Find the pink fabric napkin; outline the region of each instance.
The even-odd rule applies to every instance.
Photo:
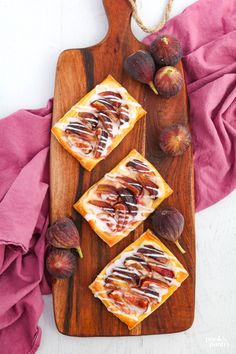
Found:
[[[44,276],[45,233],[48,223],[48,156],[52,101],[48,101],[48,107],[38,110],[21,110],[0,121],[0,252],[0,352],[6,354],[34,354],[40,343],[41,331],[37,324],[43,307],[42,293],[48,293],[49,289]],[[235,86],[236,74],[236,2],[232,0],[223,1],[213,0],[200,0],[188,8],[183,13],[169,21],[161,33],[172,33],[180,39],[184,50],[184,64],[186,73],[190,105],[190,116],[193,134],[196,210],[201,210],[218,201],[232,191],[236,186],[236,90]],[[144,41],[149,44],[157,35],[151,35]]]
[[[190,105],[190,116],[193,138],[195,182],[195,198],[196,212],[215,203],[230,193],[236,186],[236,44],[236,0],[221,1],[215,0],[199,0],[178,16],[170,20],[158,34],[169,33],[180,39],[183,48],[184,56],[183,60],[186,76],[188,93]],[[149,45],[155,38],[156,33],[146,38],[144,42]]]
[[[39,110],[21,110],[0,121],[0,216],[0,353],[5,354],[18,354],[35,353],[40,343],[41,331],[37,324],[43,308],[42,292],[46,294],[50,290],[44,276],[45,233],[48,225],[49,202],[48,197],[48,163],[49,143],[52,101],[49,101],[47,107]]]

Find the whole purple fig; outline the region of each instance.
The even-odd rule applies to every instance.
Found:
[[[74,273],[76,266],[77,257],[70,250],[62,249],[58,249],[56,248],[51,251],[48,256],[46,260],[46,266],[48,271],[53,277],[62,279],[67,278],[68,278]]]
[[[183,78],[179,70],[174,67],[170,66],[166,66],[158,70],[155,75],[154,82],[158,93],[163,97],[168,98],[172,96],[175,96],[181,89],[184,83]]]
[[[183,55],[181,45],[178,39],[169,35],[163,35],[159,36],[152,42],[150,46],[150,50],[155,61],[158,67],[159,66],[173,66],[177,64]]]
[[[69,249],[74,248],[78,252],[80,257],[83,258],[82,249],[81,251],[80,242],[80,238],[79,233],[74,223],[70,218],[64,217],[64,218],[57,220],[57,222],[48,228],[47,232],[46,237],[49,243],[53,246],[59,248]]]
[[[155,212],[152,217],[152,221],[154,230],[157,234],[157,235],[175,243],[179,249],[182,253],[185,253],[185,251],[181,246],[178,241],[178,240],[181,235],[183,231],[184,225],[184,219],[183,215],[175,208],[173,207],[169,207],[164,209],[155,211]]]
[[[145,50],[140,50],[128,56],[124,61],[124,68],[131,77],[140,82],[149,85],[153,91],[157,94],[156,88],[155,87],[153,83],[153,80],[156,68],[155,69],[155,64],[154,60],[149,52]]]

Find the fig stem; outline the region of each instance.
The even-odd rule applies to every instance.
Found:
[[[158,92],[153,82],[151,81],[149,84],[150,87],[157,96],[158,94]]]
[[[186,252],[179,243],[178,241],[179,240],[175,241],[175,243],[178,248],[182,254],[186,253]]]
[[[83,254],[81,248],[82,247],[78,247],[77,249],[76,247],[76,250],[78,253],[81,259],[82,257],[83,259]]]

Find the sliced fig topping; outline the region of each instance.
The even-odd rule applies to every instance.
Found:
[[[148,278],[144,278],[146,279],[143,279],[141,286],[141,288],[147,288],[152,287],[154,288],[159,287],[167,289],[169,288],[169,285],[166,283],[158,279]]]
[[[99,121],[97,116],[90,112],[79,112],[78,115],[82,120],[84,124],[88,125],[91,129],[96,129],[97,126]]]
[[[173,271],[167,268],[164,268],[154,263],[149,263],[150,268],[164,277],[173,278],[175,277],[173,276],[175,276]]]
[[[156,290],[149,288],[137,288],[133,287],[132,290],[132,292],[134,292],[146,297],[148,297],[150,301],[157,301],[158,303],[160,296],[159,292],[155,289]]]
[[[103,91],[105,92],[101,92],[100,91],[99,96],[105,97],[105,99],[109,101],[112,105],[118,108],[120,107],[121,103],[122,97],[119,93],[111,91]]]
[[[123,230],[127,224],[129,219],[129,210],[125,203],[117,203],[112,207],[114,207],[115,213],[115,218],[117,222],[117,231],[119,232]]]
[[[158,265],[160,263],[162,264],[166,264],[169,262],[168,258],[167,258],[163,256],[164,254],[162,251],[154,249],[147,247],[142,247],[137,250],[137,254],[147,262],[149,266],[149,263],[154,263],[155,261]]]
[[[132,283],[134,285],[138,285],[139,281],[139,277],[136,273],[131,270],[127,269],[123,267],[118,267],[114,269],[112,275],[116,276],[122,279],[123,279],[129,283]]]
[[[118,290],[115,290],[108,294],[108,296],[112,299],[113,299],[115,303],[124,313],[129,314],[130,314],[131,310],[130,309],[125,303],[124,301],[122,292]]]
[[[118,119],[117,111],[115,107],[105,99],[98,99],[100,100],[96,100],[91,103],[91,106],[95,108],[100,112],[102,112],[108,115],[108,117],[109,117],[114,120],[117,121]]]
[[[156,199],[158,196],[159,187],[152,181],[146,176],[143,174],[141,174],[137,176],[138,181],[140,182],[143,187],[143,188],[147,190],[149,194],[152,199]]]
[[[143,310],[144,313],[147,309],[149,304],[149,300],[148,299],[137,294],[135,294],[131,292],[125,291],[123,297],[125,301],[125,302],[131,305],[139,308]]]
[[[117,228],[117,224],[113,216],[109,214],[105,213],[100,213],[96,215],[101,221],[105,222],[108,227],[111,231],[111,232],[115,232]]]
[[[130,118],[129,113],[129,108],[127,104],[123,105],[122,105],[119,110],[119,116],[120,122],[120,126],[124,125],[123,124],[128,122]]]
[[[108,139],[108,133],[105,129],[99,128],[96,131],[96,133],[98,140],[97,144],[95,148],[95,158],[100,158],[102,155],[106,147]]]
[[[134,159],[130,161],[126,164],[127,167],[132,169],[136,171],[137,172],[150,175],[155,175],[153,171],[150,170],[148,166],[147,166],[141,161],[137,159]]]
[[[113,135],[113,126],[112,119],[106,114],[101,112],[98,116],[103,126],[107,131],[112,138]]]
[[[115,289],[120,288],[118,289],[124,288],[126,289],[130,287],[129,283],[126,279],[116,276],[112,274],[113,275],[109,275],[105,280],[105,287],[111,289]]]
[[[139,253],[141,253],[149,257],[154,258],[154,259],[159,258],[160,254],[162,257],[164,254],[165,253],[161,250],[155,248],[151,245],[145,245],[141,247],[136,251]]]
[[[132,192],[127,188],[120,188],[118,191],[119,195],[121,199],[127,206],[132,216],[138,215],[137,214],[138,209],[137,206],[137,201]]]
[[[94,141],[96,138],[93,131],[88,127],[82,123],[78,122],[73,122],[69,123],[65,131],[68,134],[72,133],[77,135],[84,140],[89,141]]]
[[[133,194],[137,199],[141,197],[143,193],[143,188],[141,184],[137,181],[134,179],[127,176],[118,176],[117,179],[119,179]]]
[[[118,198],[119,195],[117,189],[113,185],[107,184],[99,184],[96,191],[99,196],[102,197],[106,197],[106,200],[110,202],[115,202]]]
[[[112,215],[114,215],[114,208],[108,203],[104,201],[98,200],[89,200],[89,202],[87,202],[95,206],[108,213]]]
[[[142,258],[133,256],[131,257],[127,257],[124,262],[125,267],[129,269],[134,270],[139,274],[143,276],[147,276],[149,274],[150,270],[147,264]]]
[[[93,149],[92,145],[88,142],[84,142],[86,141],[82,142],[76,144],[78,148],[80,148],[85,154],[89,154],[91,153]]]
[[[83,153],[88,154],[92,152],[93,148],[93,146],[87,141],[82,140],[78,135],[71,133],[69,133],[67,139],[68,137],[68,141],[71,146],[75,146],[81,149]]]

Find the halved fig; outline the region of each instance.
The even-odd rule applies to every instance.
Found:
[[[138,285],[140,280],[138,275],[133,271],[125,268],[123,267],[118,267],[114,269],[113,268],[112,277],[113,275],[125,280],[126,281],[129,283],[132,283],[134,285]]]
[[[108,101],[105,99],[100,99],[93,101],[91,104],[92,107],[96,108],[99,112],[103,112],[108,115],[108,117],[116,121],[118,120],[118,116],[116,108]]]
[[[102,198],[106,198],[107,201],[111,202],[115,202],[118,198],[119,195],[117,190],[115,186],[108,184],[100,184],[97,186],[96,193]]]
[[[71,133],[76,134],[81,138],[84,140],[89,141],[95,141],[96,139],[94,132],[88,127],[82,123],[80,122],[72,122],[68,124],[65,130],[65,132],[70,134]]]
[[[134,159],[130,161],[126,164],[127,167],[132,169],[136,171],[137,172],[150,175],[155,175],[153,171],[150,170],[148,166],[147,166],[141,161],[137,159]]]
[[[124,264],[126,268],[137,271],[137,273],[143,276],[147,276],[149,274],[150,270],[147,264],[142,258],[135,256],[130,256],[125,259]]]
[[[108,203],[104,201],[98,200],[89,200],[88,203],[93,205],[99,208],[107,213],[112,214],[110,215],[114,215],[114,208]]]
[[[150,268],[164,277],[173,278],[174,278],[175,275],[173,271],[167,268],[166,268],[159,266],[155,263],[149,263]]]
[[[96,129],[97,126],[99,122],[98,117],[94,114],[90,112],[78,112],[78,116],[82,119],[83,123],[87,125],[92,129]]]
[[[125,105],[121,105],[120,109],[119,110],[119,116],[120,122],[120,126],[124,125],[123,124],[128,122],[130,118],[129,113],[129,107],[126,103]]]
[[[118,191],[119,195],[121,199],[127,206],[132,216],[138,215],[137,214],[138,209],[137,205],[137,201],[132,192],[127,188],[120,188]]]
[[[148,298],[140,296],[131,292],[125,291],[123,297],[125,301],[125,302],[131,305],[139,308],[143,310],[144,313],[147,309],[149,304],[149,302]]]
[[[159,187],[152,181],[146,176],[143,174],[141,174],[137,176],[138,181],[140,182],[143,187],[143,188],[147,190],[149,194],[152,199],[156,199],[158,197]]]
[[[124,313],[129,314],[130,314],[131,311],[129,307],[126,305],[124,301],[122,292],[118,290],[111,291],[108,295],[114,302]]]
[[[103,126],[107,131],[112,138],[113,135],[113,125],[111,117],[110,119],[109,117],[106,113],[100,112],[98,115],[98,117],[101,122]]]
[[[159,287],[167,289],[169,288],[169,285],[166,283],[158,279],[148,278],[146,278],[142,280],[141,288],[145,288],[154,287],[154,288]]]
[[[141,184],[136,180],[127,176],[118,176],[117,179],[119,179],[134,195],[137,199],[141,197],[143,194],[143,188]]]
[[[70,145],[71,146],[75,146],[81,149],[83,153],[88,154],[92,152],[93,148],[93,147],[90,142],[80,139],[78,135],[71,133],[69,134],[67,134],[67,138]]]
[[[105,99],[109,101],[112,105],[118,108],[120,107],[122,99],[122,97],[119,93],[111,91],[103,91],[105,92],[101,92],[100,91],[99,96],[105,97]]]
[[[115,218],[117,222],[117,231],[119,232],[123,230],[127,224],[129,219],[129,210],[125,203],[117,203],[112,207],[114,207],[115,213]]]
[[[100,158],[102,155],[106,147],[108,139],[108,133],[105,129],[99,128],[96,131],[96,135],[98,139],[97,146],[96,144],[95,151],[95,158]]]

